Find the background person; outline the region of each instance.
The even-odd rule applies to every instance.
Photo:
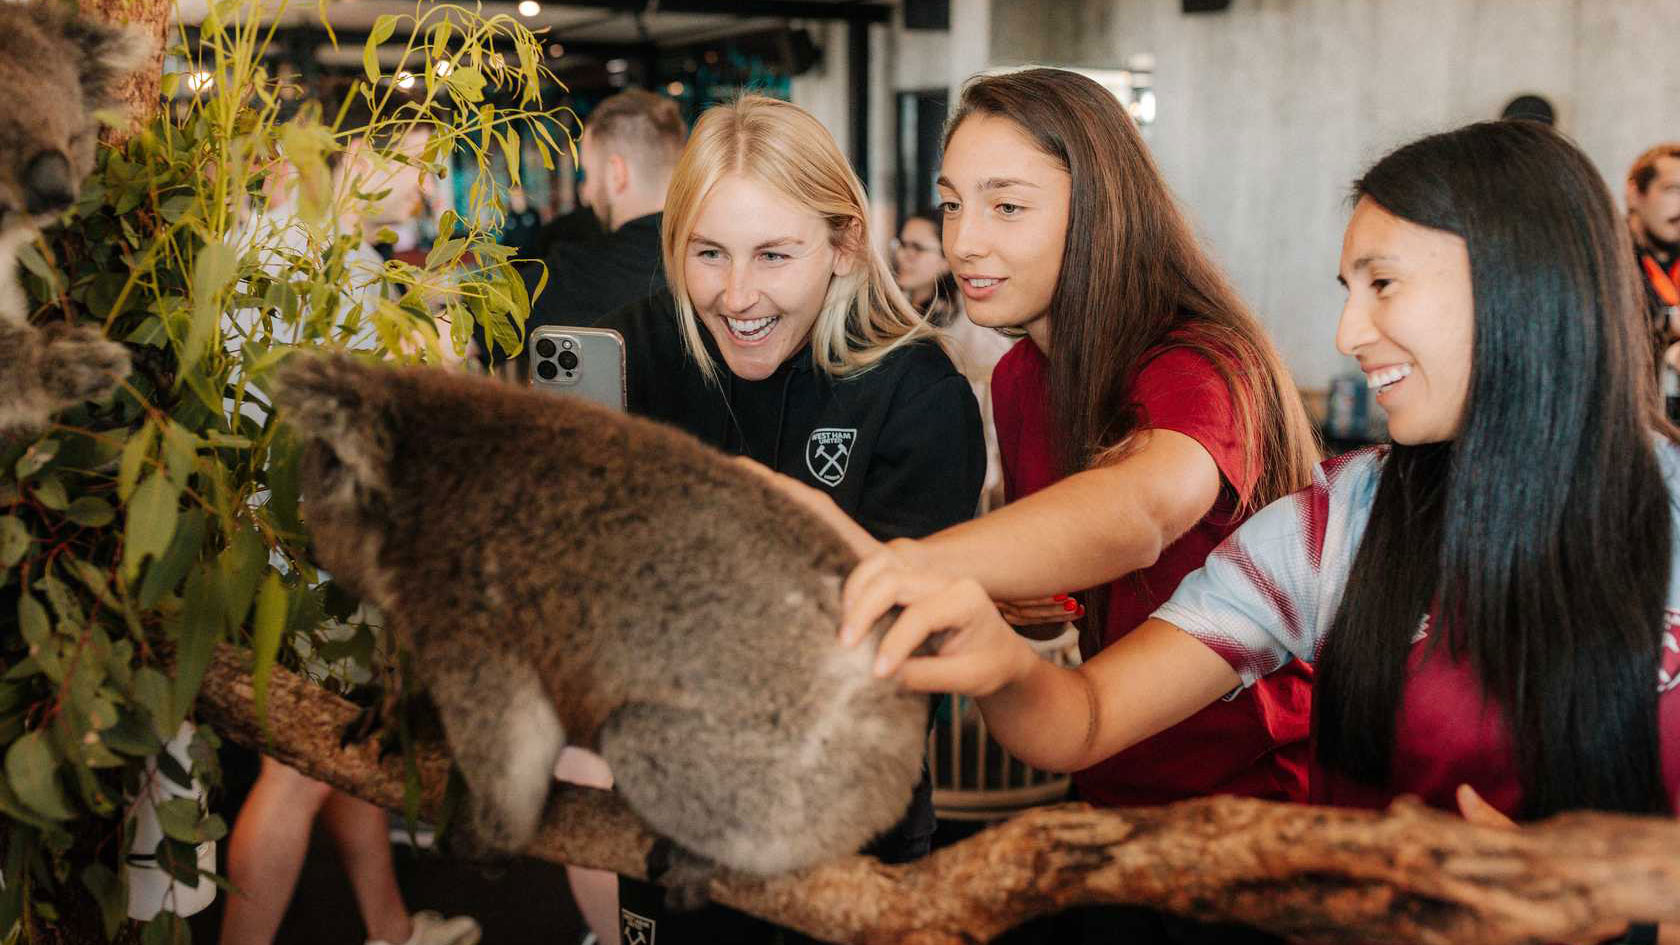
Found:
[[[1006,500],[1003,487],[1002,467],[991,401],[991,376],[996,364],[1015,342],[1010,336],[976,325],[962,313],[959,290],[943,253],[941,238],[942,218],[924,209],[908,216],[890,247],[894,279],[914,308],[927,320],[942,331],[944,345],[959,370],[968,378],[980,408],[986,443],[987,462],[979,512],[988,511]]]
[[[1627,175],[1626,196],[1629,227],[1645,292],[1652,342],[1669,419],[1680,416],[1680,353],[1673,351],[1675,342],[1680,340],[1680,142],[1670,142],[1649,149],[1634,162]]]
[[[545,325],[588,327],[620,307],[656,292],[663,286],[659,244],[660,221],[671,174],[688,134],[675,101],[645,90],[631,89],[606,98],[590,112],[578,142],[579,165],[584,177],[578,194],[601,225],[602,235],[592,239],[553,241],[543,259],[548,279],[542,294],[534,300],[524,334]],[[492,364],[506,360],[510,353],[487,345],[481,328],[476,330],[476,340]],[[528,291],[534,291],[544,270],[529,264],[523,271]]]

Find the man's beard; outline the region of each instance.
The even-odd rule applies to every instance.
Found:
[[[1643,221],[1635,217],[1638,224],[1635,228],[1636,242],[1640,243],[1658,256],[1666,260],[1671,260],[1680,255],[1680,241],[1669,241],[1658,238]]]

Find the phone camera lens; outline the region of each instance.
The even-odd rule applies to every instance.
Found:
[[[545,358],[552,358],[556,352],[556,346],[553,340],[545,337],[537,341],[536,346],[536,351],[539,356]]]
[[[561,340],[561,347],[564,349],[569,350],[574,347],[574,342],[569,337]]]
[[[580,360],[574,351],[566,350],[560,353],[558,360],[560,366],[569,372],[576,369]]]
[[[546,381],[552,381],[558,376],[559,370],[556,366],[553,361],[544,360],[539,362],[536,367],[537,374],[542,379]]]

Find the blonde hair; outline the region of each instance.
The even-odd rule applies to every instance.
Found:
[[[786,199],[825,218],[835,250],[853,255],[854,264],[846,274],[833,276],[812,330],[811,345],[815,366],[834,376],[849,376],[869,369],[902,345],[939,334],[914,309],[892,279],[890,269],[870,237],[867,201],[863,187],[825,127],[800,106],[757,95],[744,95],[736,101],[709,108],[697,121],[672,177],[665,206],[662,230],[663,263],[676,306],[684,345],[707,379],[717,381],[717,366],[705,348],[702,330],[686,287],[684,268],[685,250],[703,201],[719,181],[734,173],[763,184]]]

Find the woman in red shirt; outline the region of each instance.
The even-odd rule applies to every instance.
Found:
[[[1123,106],[1108,90],[1075,72],[1036,69],[976,80],[967,87],[947,133],[940,187],[944,247],[974,323],[1025,334],[993,371],[994,409],[1010,504],[991,514],[918,540],[895,540],[885,549],[854,529],[855,544],[867,557],[858,574],[902,565],[976,580],[1018,626],[1086,617],[1081,649],[1088,659],[1141,623],[1248,513],[1307,484],[1317,452],[1302,406],[1274,347],[1197,242]],[[1216,702],[1176,726],[1074,774],[1080,798],[1101,805],[1160,804],[1218,792],[1292,801],[1305,798],[1311,669],[1299,662],[1223,702]],[[1144,920],[1126,922],[1127,941],[1186,941],[1206,936]]]

